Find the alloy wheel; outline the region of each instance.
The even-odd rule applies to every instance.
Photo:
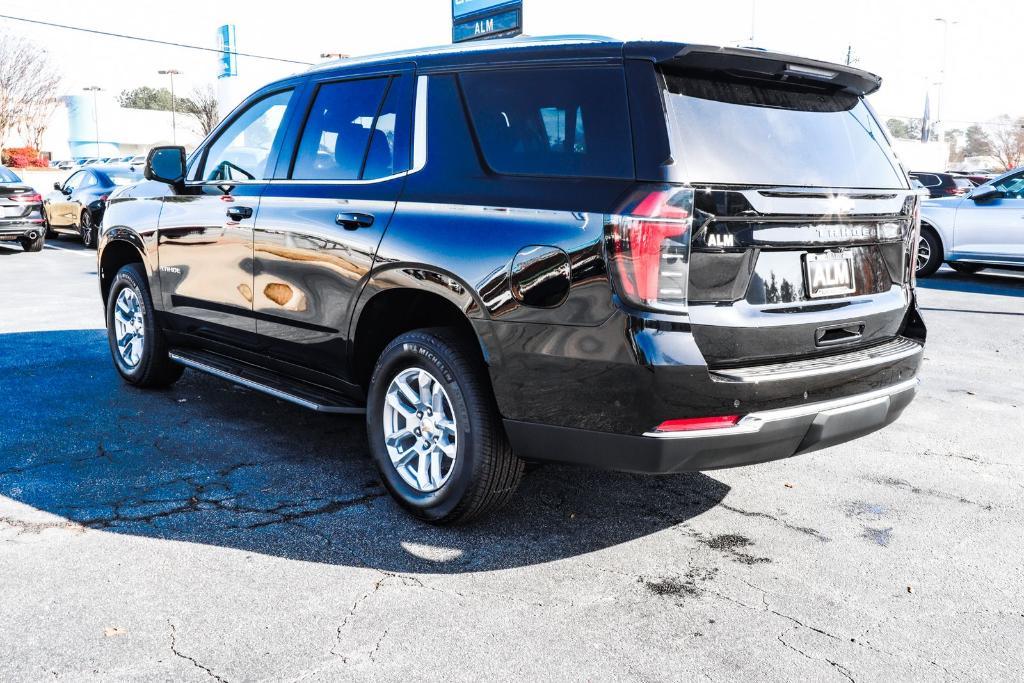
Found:
[[[145,341],[144,313],[138,297],[133,289],[126,287],[117,296],[113,318],[115,329],[117,351],[122,362],[129,368],[135,368],[141,362]]]
[[[417,491],[427,493],[439,490],[449,479],[454,469],[457,455],[457,424],[449,397],[440,381],[424,369],[413,367],[399,372],[392,380],[387,390],[383,415],[383,425],[386,448],[392,464],[405,483]]]
[[[918,241],[915,266],[918,271],[925,267],[931,258],[932,252],[931,245],[925,237],[921,236]]]

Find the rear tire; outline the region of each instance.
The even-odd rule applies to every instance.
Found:
[[[930,276],[939,268],[943,261],[943,248],[937,234],[929,227],[922,226],[916,254],[916,276],[920,278]]]
[[[83,244],[87,249],[97,249],[97,229],[93,224],[91,214],[87,209],[82,214],[80,221],[80,232]]]
[[[372,456],[388,489],[398,502],[417,518],[439,525],[462,523],[501,507],[511,498],[523,474],[524,462],[513,454],[505,435],[487,372],[478,350],[450,328],[427,328],[406,333],[393,340],[383,351],[371,376],[367,412],[368,439]],[[445,454],[444,447],[452,448],[454,458]],[[433,470],[434,456],[440,464]]]
[[[967,275],[972,275],[977,273],[985,268],[985,265],[953,262],[948,264],[956,272]]]
[[[34,239],[20,238],[20,244],[25,252],[39,252],[43,249],[45,241],[45,231]]]
[[[182,375],[184,368],[170,360],[166,340],[162,331],[156,323],[155,311],[143,268],[140,264],[132,263],[122,267],[115,276],[107,298],[106,317],[109,344],[115,367],[126,382],[142,388],[166,387],[177,381]]]

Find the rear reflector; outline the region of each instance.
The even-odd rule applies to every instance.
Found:
[[[655,431],[660,432],[674,432],[693,431],[725,428],[735,426],[738,422],[741,416],[735,415],[726,416],[704,417],[669,420],[662,423],[657,427]]]

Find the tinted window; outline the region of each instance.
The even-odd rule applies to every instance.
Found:
[[[916,178],[926,187],[937,187],[942,184],[941,180],[938,176],[931,174],[919,174],[912,174],[912,176]]]
[[[108,176],[112,184],[116,186],[124,186],[140,182],[143,178],[140,174],[120,173],[110,173]]]
[[[1004,192],[1007,198],[1016,199],[1024,199],[1024,173],[1018,173],[993,183],[996,188]]]
[[[267,178],[267,162],[275,141],[283,130],[281,125],[292,94],[290,90],[271,95],[253,104],[231,123],[229,127],[208,147],[202,178],[206,180],[246,180]]]
[[[22,181],[17,175],[7,168],[0,166],[0,182],[5,183],[17,183]]]
[[[969,179],[965,178],[952,178],[957,188],[964,189],[970,189],[974,187],[974,183],[972,183]]]
[[[380,106],[388,90],[397,90],[387,77],[323,84],[319,89],[309,114],[297,152],[291,178],[305,180],[349,180],[381,178],[395,173],[395,125],[397,113],[394,107],[395,98],[387,96],[387,107]]]
[[[904,188],[904,181],[880,126],[860,98],[840,93],[833,94],[771,84],[712,80],[666,73],[669,127],[673,141],[673,157],[683,169],[686,181],[746,185],[786,185],[811,187]]]
[[[65,192],[73,192],[79,185],[82,182],[86,172],[82,171],[78,171],[73,174],[65,181],[64,186]]]
[[[623,71],[618,68],[545,69],[462,73],[461,79],[477,135],[488,165],[499,173],[534,175],[633,178],[632,148]]]

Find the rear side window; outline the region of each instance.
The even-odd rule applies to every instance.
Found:
[[[938,176],[931,174],[913,174],[911,175],[920,181],[925,187],[939,187],[942,183]]]
[[[487,164],[498,173],[523,175],[633,178],[634,171],[624,75],[621,68],[563,68],[466,72],[460,77],[475,130]]]
[[[379,179],[406,170],[407,153],[403,157],[396,136],[398,118],[405,113],[399,111],[399,83],[397,78],[374,78],[324,84],[320,86],[306,122],[290,178],[301,180],[342,180]]]

